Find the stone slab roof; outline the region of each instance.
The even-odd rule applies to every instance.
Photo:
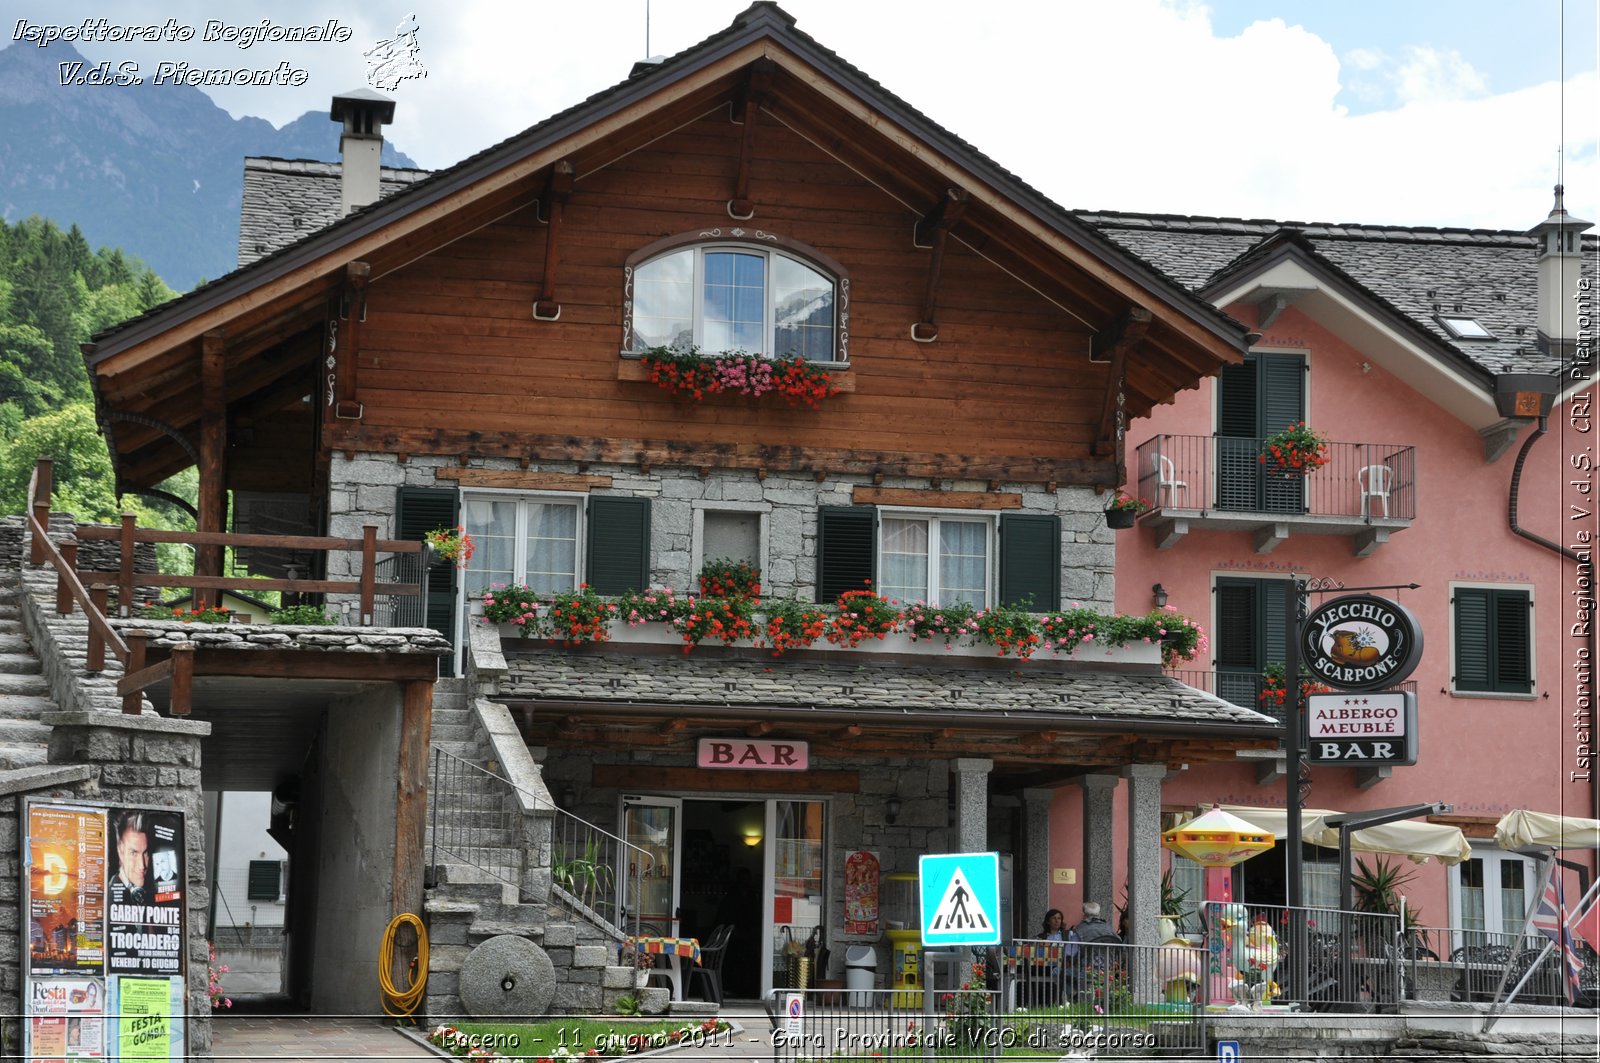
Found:
[[[1080,213],[1076,217],[1196,293],[1219,283],[1255,249],[1278,234],[1294,234],[1379,303],[1403,315],[1440,343],[1489,373],[1556,373],[1561,362],[1536,347],[1536,279],[1533,236],[1521,231],[1433,228],[1114,213]],[[1464,340],[1452,336],[1435,318],[1436,312],[1473,317],[1494,335],[1493,340]],[[1585,236],[1585,272],[1594,280],[1597,243],[1595,236]]]
[[[245,162],[237,265],[243,267],[340,219],[342,164],[308,160],[288,160],[265,157],[246,157]],[[430,175],[431,170],[384,167],[380,171],[380,200]]]
[[[1073,720],[1158,725],[1243,725],[1270,734],[1279,726],[1271,717],[1232,704],[1155,672],[940,667],[909,665],[901,661],[850,663],[672,653],[659,656],[507,649],[508,675],[499,681],[499,700],[741,706],[808,707],[881,713],[936,713],[943,711],[1036,717],[1069,727]]]

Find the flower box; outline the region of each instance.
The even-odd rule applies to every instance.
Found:
[[[1026,664],[1011,656],[1001,657],[994,647],[985,645],[947,645],[939,639],[918,639],[905,632],[895,631],[879,639],[868,639],[855,648],[845,648],[820,640],[808,649],[791,649],[783,655],[827,653],[848,654],[887,654],[964,660],[1004,660],[1011,665]],[[1042,649],[1034,654],[1032,660],[1040,662],[1075,662],[1087,665],[1158,666],[1162,663],[1160,642],[1138,642],[1119,646],[1081,644],[1074,653],[1064,654]],[[624,650],[628,647],[667,647],[682,649],[684,640],[675,629],[663,623],[648,623],[631,626],[622,621],[614,620],[608,623],[608,643]],[[560,641],[547,638],[522,638],[520,628],[513,624],[499,624],[497,630],[513,652],[519,642],[532,646],[547,646]],[[770,656],[770,649],[751,640],[738,640],[730,645],[736,651],[760,657]],[[699,653],[723,648],[721,642],[707,641],[692,652]]]

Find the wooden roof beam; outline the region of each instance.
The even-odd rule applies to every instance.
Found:
[[[931,342],[937,338],[938,328],[935,315],[938,287],[947,237],[954,226],[960,222],[966,210],[970,195],[964,188],[947,188],[933,208],[921,218],[914,229],[913,240],[914,247],[931,249],[920,319],[911,327],[912,338],[919,342]]]
[[[771,102],[773,77],[777,66],[769,59],[763,58],[751,64],[739,97],[733,104],[733,116],[743,124],[738,165],[733,194],[727,205],[727,213],[735,220],[748,220],[754,216],[755,208],[750,196],[750,175],[756,149],[756,137],[760,109]]]
[[[570,159],[564,158],[553,164],[547,186],[541,198],[542,215],[548,219],[545,246],[544,266],[539,297],[534,304],[532,312],[534,319],[544,321],[559,320],[561,306],[555,299],[555,284],[559,260],[561,226],[565,206],[570,200],[575,181],[575,169]]]
[[[1129,308],[1113,326],[1096,334],[1091,350],[1090,361],[1110,362],[1110,367],[1092,452],[1098,455],[1116,454],[1126,429],[1124,381],[1129,352],[1142,340],[1150,325],[1153,315],[1147,308],[1134,306]]]

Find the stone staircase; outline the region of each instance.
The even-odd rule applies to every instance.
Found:
[[[546,901],[523,902],[518,885],[523,846],[519,817],[504,813],[509,796],[500,780],[468,770],[452,770],[448,786],[431,792],[427,844],[430,872],[424,907],[429,936],[429,976],[423,1010],[432,1022],[467,1017],[461,996],[460,971],[469,956],[480,943],[502,934],[523,937],[543,947],[556,969],[551,1009],[556,1012],[602,1014],[612,1011],[619,996],[635,995],[649,1014],[666,1011],[669,991],[659,988],[634,989],[634,969],[616,965],[616,942],[598,925]],[[479,726],[466,680],[448,679],[436,683],[433,709],[432,746],[497,775],[500,769]],[[451,851],[434,853],[434,831]]]
[[[39,721],[42,715],[54,709],[47,682],[42,673],[42,665],[25,635],[21,624],[19,598],[22,589],[13,586],[0,586],[0,770],[42,766],[46,763],[50,728]]]

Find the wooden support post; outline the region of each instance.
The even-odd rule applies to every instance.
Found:
[[[118,583],[119,603],[119,616],[125,619],[131,617],[134,604],[134,581],[136,544],[135,539],[136,515],[125,511],[121,516],[121,522],[119,540],[119,579]]]
[[[91,673],[98,673],[104,670],[105,650],[105,643],[96,624],[91,621],[88,627],[88,638],[86,670]],[[89,590],[93,608],[102,616],[106,615],[110,587],[103,583],[94,583]]]
[[[966,190],[958,188],[947,188],[939,201],[917,225],[914,235],[914,244],[919,247],[929,247],[932,251],[919,321],[912,326],[912,338],[920,342],[930,342],[937,337],[936,300],[946,239],[951,229],[961,220],[970,197]]]
[[[728,215],[736,220],[748,220],[754,216],[754,206],[750,196],[750,172],[755,152],[756,136],[760,107],[770,98],[772,78],[775,65],[771,59],[762,59],[752,64],[743,92],[743,99],[734,103],[734,114],[740,116],[743,124],[738,165],[733,197],[727,204]]]
[[[1143,339],[1149,328],[1153,315],[1148,309],[1134,305],[1110,328],[1095,335],[1091,351],[1091,361],[1110,362],[1110,369],[1102,401],[1099,422],[1091,452],[1097,455],[1111,454],[1119,449],[1118,429],[1127,427],[1121,421],[1125,369],[1129,353]]]
[[[202,341],[201,378],[201,421],[198,522],[198,530],[205,532],[225,532],[227,439],[226,350],[222,331],[213,330],[204,334]],[[196,575],[217,577],[222,575],[225,549],[221,546],[203,545],[196,549]],[[196,588],[193,597],[194,608],[209,608],[221,600],[216,590]]]
[[[553,321],[560,317],[560,305],[555,299],[555,284],[559,262],[560,234],[564,207],[570,199],[575,179],[575,170],[570,161],[563,159],[554,164],[548,186],[544,195],[544,203],[549,221],[546,234],[544,269],[539,297],[533,306],[533,317],[538,320]]]
[[[170,692],[170,714],[174,716],[188,716],[192,708],[192,688],[194,669],[194,643],[178,643],[173,646],[171,658],[173,667]]]
[[[128,631],[125,637],[129,648],[129,655],[125,667],[125,674],[129,676],[145,669],[147,646],[147,632],[140,630]],[[134,691],[123,696],[122,709],[123,714],[139,715],[141,711],[142,692]]]
[[[65,563],[65,568],[57,573],[56,602],[55,608],[58,615],[69,615],[73,609],[73,600],[67,576],[68,572],[76,572],[76,556],[78,547],[76,542],[70,541],[61,545],[60,552]]]
[[[358,400],[358,376],[361,326],[366,317],[367,297],[367,286],[370,279],[370,265],[365,262],[355,261],[347,264],[343,285],[340,295],[340,325],[343,335],[335,370],[335,387],[336,397],[334,412],[336,419],[359,420],[363,413],[363,406]]]
[[[48,535],[49,515],[53,491],[53,459],[49,457],[42,457],[37,460],[35,475],[35,494],[33,515]],[[30,563],[37,566],[45,562],[44,537],[33,536],[31,540]]]
[[[424,849],[427,802],[428,749],[431,738],[432,681],[409,681],[404,686],[400,725],[401,731],[398,754],[395,817],[395,840],[391,915],[421,912],[423,893]]]
[[[363,540],[360,578],[360,622],[362,626],[369,626],[373,623],[376,555],[376,526],[368,524],[363,526]]]

